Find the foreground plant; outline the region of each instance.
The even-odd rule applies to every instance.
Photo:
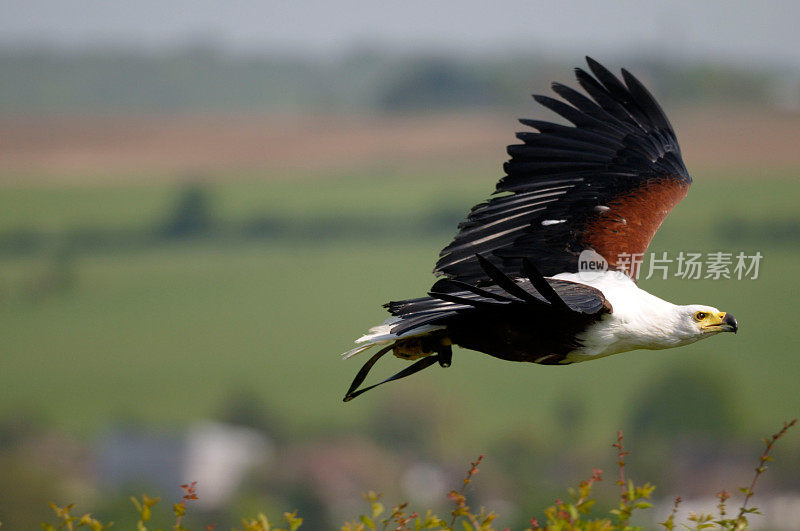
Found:
[[[110,523],[104,524],[94,518],[88,513],[78,516],[72,516],[70,513],[74,507],[74,503],[61,508],[52,502],[49,505],[54,512],[58,521],[55,525],[43,522],[42,526],[45,531],[65,530],[72,531],[75,529],[84,527],[93,531],[102,531],[113,525]]]
[[[578,530],[593,531],[630,530],[639,529],[628,524],[635,511],[652,508],[652,504],[647,502],[656,488],[648,483],[640,486],[625,478],[625,457],[629,453],[624,450],[622,431],[617,431],[617,443],[611,445],[617,449],[619,476],[617,483],[621,489],[619,505],[609,511],[612,517],[592,517],[591,511],[596,501],[591,497],[594,484],[602,480],[602,470],[594,469],[591,478],[580,483],[577,489],[568,489],[572,502],[565,502],[557,499],[554,505],[549,507],[544,511],[546,522],[543,526],[533,517],[529,531],[545,531]]]
[[[689,529],[704,529],[713,528],[738,531],[748,529],[749,523],[747,519],[747,514],[762,514],[756,507],[748,505],[755,492],[755,488],[760,478],[767,468],[772,459],[770,455],[776,442],[784,436],[790,428],[797,424],[797,418],[784,423],[781,429],[770,437],[762,439],[765,445],[764,450],[759,458],[759,464],[755,469],[755,473],[750,485],[739,489],[745,496],[736,517],[728,518],[726,502],[732,496],[724,490],[716,494],[719,501],[717,506],[718,512],[717,516],[705,513],[696,514],[690,512],[689,519],[693,526]],[[661,525],[671,531],[675,528],[674,518],[682,499],[676,498],[671,515]]]
[[[592,494],[596,484],[602,481],[602,471],[595,468],[590,478],[581,482],[577,488],[569,488],[569,501],[558,500],[543,511],[543,523],[532,517],[528,531],[640,531],[641,527],[632,526],[630,522],[635,513],[653,508],[649,501],[656,487],[648,483],[639,485],[625,475],[627,452],[624,448],[622,432],[617,432],[617,442],[612,445],[617,451],[619,475],[616,483],[620,488],[619,503],[605,514],[598,515],[592,514],[596,501]],[[484,455],[472,463],[459,489],[450,491],[448,497],[454,504],[449,522],[429,510],[423,515],[409,510],[407,502],[396,505],[388,512],[381,500],[382,496],[371,491],[364,496],[369,506],[369,512],[342,526],[341,531],[370,531],[377,530],[416,531],[424,529],[436,529],[472,531],[494,531],[493,523],[499,515],[482,507],[477,513],[467,503],[466,489],[477,474]],[[694,531],[709,529],[739,531],[749,529],[748,514],[762,514],[750,503],[759,480],[772,460],[771,453],[776,443],[798,422],[794,420],[784,423],[781,430],[763,440],[765,445],[750,485],[739,489],[745,498],[734,517],[728,514],[727,502],[732,496],[723,490],[718,493],[717,514],[689,513],[687,522],[680,524],[676,521],[681,498],[676,498],[671,513],[660,525],[668,531],[681,527]],[[42,527],[47,531],[65,530],[72,531],[80,527],[93,531],[102,531],[110,527],[113,523],[102,523],[87,513],[79,517],[70,515],[75,504],[61,507],[51,503],[57,520],[55,524],[43,523]],[[275,527],[263,513],[242,520],[243,531],[296,531],[304,522],[295,512],[283,514],[284,527]],[[189,531],[182,523],[189,501],[198,500],[196,482],[181,486],[184,492],[182,499],[172,507],[176,522],[171,526],[174,531]],[[130,497],[139,517],[136,531],[148,531],[147,524],[152,516],[152,509],[160,500],[143,494],[141,498]],[[214,525],[208,525],[205,530],[214,531]],[[165,531],[161,528],[152,531]]]

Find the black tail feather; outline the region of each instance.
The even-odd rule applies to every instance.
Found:
[[[436,287],[440,285],[451,285],[464,291],[468,291],[485,298],[492,299],[502,302],[513,302],[513,299],[500,294],[491,292],[470,284],[456,280],[450,279],[442,279],[435,284],[432,289],[433,292],[441,293],[441,290]]]
[[[438,322],[453,316],[457,315],[457,311],[440,311],[438,312],[427,312],[423,315],[420,315],[403,319],[391,329],[391,333],[399,336],[419,327],[430,324],[437,324]]]
[[[482,300],[475,297],[468,297],[445,293],[433,292],[429,292],[429,296],[448,302],[450,302],[468,307],[487,307],[496,308],[499,306],[510,304],[517,302],[509,299],[503,301],[493,300]]]

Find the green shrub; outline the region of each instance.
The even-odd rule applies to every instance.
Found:
[[[655,489],[650,483],[638,484],[626,477],[626,457],[629,453],[624,449],[622,433],[618,431],[616,444],[611,445],[616,449],[619,475],[615,483],[620,487],[619,502],[605,513],[595,512],[594,488],[602,479],[602,471],[595,469],[589,479],[583,481],[575,488],[568,489],[568,501],[558,499],[543,511],[542,521],[532,517],[528,531],[634,531],[642,529],[630,524],[633,514],[653,508],[650,500]],[[340,527],[342,531],[366,531],[391,529],[401,531],[432,529],[475,531],[492,531],[497,514],[483,507],[477,512],[467,504],[466,489],[478,472],[482,454],[471,466],[458,490],[451,491],[448,496],[453,503],[453,509],[446,519],[429,510],[424,515],[410,510],[406,502],[387,510],[379,495],[371,491],[364,496],[370,510]],[[748,529],[747,515],[760,514],[757,508],[749,505],[757,484],[772,458],[770,454],[775,444],[798,420],[784,423],[782,429],[764,440],[765,445],[750,485],[739,489],[744,497],[739,509],[730,514],[727,504],[732,495],[723,490],[716,495],[719,501],[716,514],[690,513],[686,523],[675,522],[681,498],[676,498],[672,511],[660,525],[670,531],[680,526],[690,530],[715,529],[737,531]],[[110,527],[113,523],[102,523],[88,514],[72,516],[73,505],[61,507],[51,503],[51,507],[55,513],[56,524],[42,523],[46,531],[85,529],[93,531],[102,531]],[[295,512],[283,514],[281,526],[276,526],[262,513],[253,518],[243,518],[242,531],[296,531],[304,522]],[[189,531],[182,524],[189,502],[197,500],[196,483],[181,486],[184,491],[182,499],[173,505],[174,523],[170,528],[174,531]],[[130,497],[138,515],[137,531],[148,531],[148,524],[152,516],[152,509],[160,500],[143,494],[140,498]],[[210,524],[205,530],[213,531],[215,526]],[[152,531],[165,531],[163,527]]]

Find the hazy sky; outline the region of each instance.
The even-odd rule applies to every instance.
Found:
[[[493,53],[505,49],[571,54],[634,53],[641,50],[681,57],[713,58],[744,64],[768,62],[800,68],[800,2],[793,0],[623,0],[566,0],[545,2],[532,0],[461,0],[443,3],[430,0],[379,1],[341,0],[126,0],[0,0],[0,44],[42,44],[70,47],[112,43],[151,49],[206,39],[232,50],[250,52],[293,50],[308,53],[340,53],[359,43],[401,49],[428,49],[454,51],[470,54]]]

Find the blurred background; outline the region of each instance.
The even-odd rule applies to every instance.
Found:
[[[629,475],[658,485],[654,522],[665,519],[677,494],[697,505],[749,482],[763,438],[800,411],[797,310],[800,218],[800,3],[783,1],[636,2],[429,2],[145,0],[125,3],[97,0],[2,0],[0,19],[0,519],[8,529],[32,529],[49,516],[46,502],[76,503],[127,530],[135,520],[128,496],[143,492],[164,497],[161,515],[182,495],[179,484],[197,480],[199,500],[190,509],[190,524],[231,526],[243,515],[299,509],[308,529],[331,529],[366,508],[361,492],[384,491],[387,506],[409,500],[414,509],[448,509],[447,491],[458,486],[472,459],[487,454],[470,501],[501,512],[500,524],[518,528],[595,468],[606,469],[605,504],[614,502],[615,432],[622,428],[630,455]],[[652,251],[763,253],[757,280],[642,280],[642,288],[678,303],[709,303],[737,315],[741,332],[668,352],[641,351],[569,368],[505,363],[471,351],[457,351],[451,369],[434,368],[343,405],[341,398],[364,359],[339,360],[354,339],[385,318],[382,302],[423,295],[434,281],[430,269],[469,208],[492,192],[520,117],[553,118],[530,99],[555,80],[568,83],[588,53],[613,70],[628,67],[652,89],[673,122],[695,183],[689,197],[669,217],[651,246]],[[798,434],[783,441],[756,497],[765,528],[800,514]],[[402,362],[387,359],[374,376],[393,374]]]

